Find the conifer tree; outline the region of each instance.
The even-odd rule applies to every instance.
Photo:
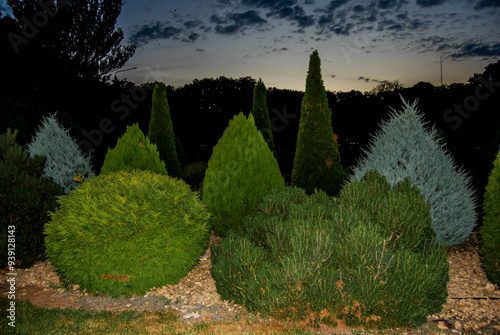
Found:
[[[27,149],[30,153],[30,157],[38,156],[42,156],[46,158],[43,176],[52,178],[55,182],[63,188],[65,193],[68,194],[79,185],[74,179],[76,176],[83,175],[87,178],[93,177],[94,173],[91,166],[90,157],[85,157],[80,153],[78,145],[76,141],[69,133],[57,120],[57,113],[43,119],[40,127],[37,131],[32,140],[27,146]]]
[[[494,166],[490,174],[484,195],[483,210],[483,223],[480,232],[482,243],[481,247],[482,265],[488,278],[492,283],[500,285],[500,151],[499,151],[494,162]]]
[[[328,106],[328,102],[321,74],[320,59],[317,50],[310,55],[309,68],[306,83],[306,90],[302,102],[298,136],[292,176],[292,185],[306,190],[309,195],[317,188],[324,191],[330,195],[336,195],[339,191],[344,177],[344,173],[340,160],[340,155],[337,143],[334,136],[331,118],[332,113]]]
[[[165,84],[161,83],[157,83],[153,92],[152,103],[152,108],[148,135],[152,143],[156,144],[160,157],[165,163],[166,168],[170,176],[177,177],[181,177],[181,169],[176,150],[175,139],[172,120],[171,120]]]
[[[264,84],[260,78],[255,87],[253,93],[253,106],[252,113],[255,120],[255,124],[257,128],[262,134],[272,153],[276,158],[276,152],[274,140],[269,118],[269,113],[267,105],[266,88]]]
[[[165,164],[160,158],[156,145],[150,142],[149,137],[144,135],[137,123],[131,126],[127,126],[126,131],[118,140],[114,149],[109,148],[104,161],[100,174],[108,173],[130,169],[149,170],[161,174],[168,175]]]
[[[284,180],[281,174],[276,160],[265,141],[261,133],[257,130],[252,113],[247,119],[244,114],[240,113],[233,118],[216,145],[210,158],[203,182],[203,200],[212,216],[213,230],[221,236],[226,236],[229,231],[237,229],[244,217],[256,211],[261,199],[274,189],[282,190],[285,186]]]
[[[387,121],[382,123],[380,131],[376,133],[364,157],[353,170],[350,181],[361,180],[368,171],[375,170],[386,177],[392,187],[410,176],[411,183],[419,188],[426,199],[427,203],[431,205],[432,227],[436,234],[437,240],[442,242],[448,247],[460,244],[469,236],[475,225],[476,220],[475,207],[475,197],[471,184],[471,180],[463,170],[457,167],[452,157],[439,142],[437,132],[433,129],[427,130],[423,118],[416,108],[416,102],[410,105],[403,100],[404,109],[398,112],[394,110]]]

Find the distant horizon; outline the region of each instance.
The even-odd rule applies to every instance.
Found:
[[[234,76],[220,75],[216,76],[199,78],[194,78],[190,81],[181,84],[175,85],[168,82],[162,81],[166,86],[171,86],[175,89],[191,84],[196,80],[203,81],[201,80],[211,79],[215,80],[221,77],[236,80],[249,77],[257,81],[260,79],[250,75],[243,75],[236,77]],[[118,80],[127,80],[138,86],[142,84],[152,83],[157,80],[153,79],[163,75],[159,71],[159,74],[155,74],[155,70],[149,67],[145,70],[147,79],[149,76],[152,80],[139,83],[133,81],[125,75],[118,75]],[[493,61],[487,64],[479,71],[475,71],[467,76],[463,81],[457,82],[444,82],[444,79],[442,85],[462,84],[467,84],[468,80],[476,74],[480,74],[484,72],[487,65],[493,64],[500,60],[500,57],[497,61]],[[358,91],[364,94],[371,91],[381,83],[374,83],[372,87],[365,90],[361,90],[354,88],[346,90],[331,90],[325,85],[326,91],[334,93],[345,93],[353,91]],[[263,81],[267,89],[273,89],[297,91],[303,93],[305,90],[305,84],[307,73],[304,73],[304,88],[302,89],[283,88],[283,87],[270,86],[264,81]],[[422,82],[429,83],[436,87],[441,86],[441,83],[435,83],[423,80],[413,82],[411,85],[400,82],[405,88],[410,88],[417,84]],[[168,74],[163,73],[164,78],[168,78]],[[127,70],[126,66],[119,70]],[[115,71],[111,74],[114,76]],[[323,82],[325,82],[325,78],[323,78]]]

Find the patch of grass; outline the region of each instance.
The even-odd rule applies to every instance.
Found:
[[[413,330],[379,330],[357,329],[333,329],[323,325],[312,327],[300,323],[261,319],[252,317],[242,318],[240,315],[229,321],[212,323],[195,323],[189,324],[178,320],[177,315],[172,312],[141,313],[135,312],[115,312],[67,309],[53,309],[37,308],[27,301],[16,300],[16,328],[9,327],[5,312],[10,301],[6,297],[0,296],[0,334],[28,334],[39,335],[52,334],[86,334],[90,335],[105,334],[128,334],[132,335],[153,334],[162,334],[189,335],[193,334],[206,335],[228,335],[233,334],[254,335],[311,335],[322,334],[363,335],[367,334],[386,335],[399,335],[406,334],[433,335],[441,333],[425,327]],[[473,331],[466,334],[475,334]]]

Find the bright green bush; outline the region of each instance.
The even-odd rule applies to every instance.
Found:
[[[204,205],[185,183],[177,179],[147,171],[135,170],[104,174],[85,182],[69,195],[59,198],[59,209],[53,213],[45,228],[47,256],[60,276],[92,293],[104,293],[113,297],[128,296],[134,293],[143,294],[151,288],[176,283],[189,272],[198,261],[208,244],[209,224],[209,215]]]
[[[223,135],[214,148],[204,177],[202,194],[203,199],[212,215],[213,228],[218,235],[224,236],[231,230],[237,230],[243,218],[247,215],[256,211],[263,196],[267,195],[273,189],[284,189],[284,181],[275,158],[269,149],[261,134],[257,129],[252,114],[247,118],[241,112],[231,120]]]
[[[181,167],[178,159],[176,147],[176,137],[173,130],[173,124],[170,116],[170,112],[166,94],[166,87],[164,83],[157,83],[153,92],[152,103],[152,107],[148,135],[152,143],[156,144],[161,159],[165,164],[167,170],[172,177],[181,177]]]
[[[422,196],[405,181],[394,191],[389,188],[386,180],[372,173],[360,182],[351,183],[338,199],[330,198],[321,191],[307,197],[305,191],[295,188],[273,193],[262,200],[259,211],[256,215],[247,217],[240,232],[231,232],[222,243],[211,247],[212,274],[221,297],[244,305],[251,310],[276,317],[332,323],[341,318],[348,324],[382,328],[391,327],[418,326],[424,324],[428,315],[439,312],[446,300],[449,267],[444,246],[433,239],[429,209]],[[362,208],[364,197],[383,198],[368,208]],[[410,229],[415,230],[417,236],[412,236]]]
[[[30,153],[24,150],[16,141],[17,131],[13,132],[9,131],[0,135],[0,225],[1,229],[0,244],[0,269],[8,263],[7,242],[4,238],[9,230],[14,231],[15,239],[15,260],[20,262],[15,267],[29,268],[36,259],[43,259],[45,249],[43,235],[44,224],[49,220],[48,211],[56,209],[56,196],[63,194],[63,189],[50,178],[43,178],[45,162],[45,157],[40,156],[30,157]]]
[[[344,174],[338,145],[334,136],[332,124],[332,112],[329,108],[327,97],[321,74],[319,53],[315,50],[310,57],[309,67],[306,82],[306,89],[302,102],[294,165],[292,173],[292,186],[304,188],[309,195],[316,189],[320,189],[331,195],[337,195],[344,180]]]
[[[482,265],[489,280],[493,283],[500,285],[500,150],[494,162],[494,166],[490,174],[484,195],[483,210],[483,221],[480,233],[482,243],[480,252],[482,257]]]
[[[164,163],[160,158],[156,145],[151,143],[148,137],[140,129],[137,123],[131,126],[127,126],[126,131],[119,139],[115,147],[107,151],[103,165],[100,172],[102,174],[120,171],[127,169],[134,169],[147,170],[166,175],[168,174]]]

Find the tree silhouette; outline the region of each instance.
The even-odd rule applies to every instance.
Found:
[[[12,10],[14,16],[20,28],[18,32],[9,32],[8,38],[15,53],[22,52],[24,47],[29,46],[31,50],[38,49],[39,53],[33,56],[38,57],[41,53],[46,58],[52,60],[51,65],[63,70],[77,76],[102,80],[110,77],[110,72],[123,66],[136,50],[134,45],[123,46],[119,45],[123,38],[123,31],[115,26],[122,7],[122,0],[84,0],[62,1],[22,1],[8,0],[7,4]]]

